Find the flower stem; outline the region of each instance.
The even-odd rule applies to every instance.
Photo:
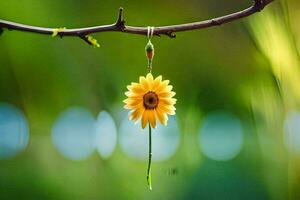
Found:
[[[152,59],[148,59],[148,72],[151,73],[152,71]]]
[[[147,177],[147,182],[150,190],[152,190],[151,177],[151,167],[152,151],[152,144],[151,131],[151,127],[149,123],[149,157],[148,162]]]

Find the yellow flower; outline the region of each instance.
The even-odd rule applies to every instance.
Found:
[[[127,86],[128,90],[125,94],[128,98],[123,101],[126,104],[124,108],[132,110],[130,114],[130,119],[136,121],[141,118],[142,128],[145,128],[148,123],[150,123],[151,127],[154,128],[156,127],[156,120],[158,119],[163,125],[167,125],[168,115],[175,115],[176,108],[174,107],[176,100],[174,97],[176,93],[172,91],[173,86],[169,85],[169,80],[162,81],[162,76],[158,76],[155,80],[150,72],[146,77],[141,76],[139,79],[139,83],[131,83],[131,85]]]

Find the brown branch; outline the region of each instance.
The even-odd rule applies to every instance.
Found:
[[[240,19],[251,15],[264,9],[264,7],[273,2],[275,0],[254,0],[254,4],[248,8],[244,10],[227,15],[212,19],[208,20],[191,23],[175,25],[156,27],[155,26],[154,35],[166,35],[173,38],[177,35],[173,33],[178,32],[198,29],[202,29],[210,27],[217,26]],[[66,29],[62,30],[57,33],[60,37],[69,36],[76,36],[81,38],[89,43],[86,39],[85,35],[86,36],[93,33],[106,32],[111,31],[128,33],[132,34],[136,34],[147,35],[148,29],[147,27],[141,27],[129,26],[125,25],[125,21],[123,15],[123,10],[124,9],[120,8],[117,20],[114,24],[98,26],[84,28],[72,29]],[[33,26],[26,25],[9,21],[0,20],[0,35],[4,28],[11,30],[16,30],[28,32],[52,35],[55,29],[56,28],[48,28]]]

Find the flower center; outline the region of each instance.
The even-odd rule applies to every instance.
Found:
[[[154,109],[158,106],[159,100],[157,94],[154,92],[151,91],[147,93],[143,96],[143,103],[145,108],[148,109]]]

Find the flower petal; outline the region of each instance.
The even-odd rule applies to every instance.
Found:
[[[150,111],[146,110],[143,112],[142,119],[142,128],[144,129],[148,123],[148,112]]]
[[[167,85],[167,86],[161,89],[158,93],[168,92],[172,91],[173,87],[172,85]]]
[[[137,109],[130,113],[129,119],[135,121],[139,119],[143,114],[145,110],[144,108],[140,108],[138,109]]]
[[[161,75],[159,76],[153,81],[152,85],[152,89],[154,92],[158,90],[157,89],[161,83],[162,79],[162,76]]]
[[[144,87],[143,86],[143,85],[136,83],[132,83],[132,85],[127,86],[127,89],[133,93],[135,94],[144,95],[142,94],[146,93],[146,91]]]
[[[173,98],[160,98],[159,101],[159,103],[166,105],[172,105],[176,104],[177,99]]]
[[[132,91],[128,91],[124,93],[126,94],[125,95],[130,98],[135,99],[142,99],[143,97],[143,95],[136,94],[131,92]]]
[[[176,93],[172,91],[170,92],[166,92],[158,93],[159,99],[162,98],[171,98],[176,95]]]
[[[162,124],[166,126],[167,124],[167,119],[168,121],[167,116],[167,115],[160,110],[161,109],[156,109],[156,115],[160,122]]]
[[[148,90],[151,91],[153,91],[153,81],[154,83],[153,77],[151,73],[148,73],[146,77],[147,83],[148,81],[149,86]]]
[[[177,109],[173,106],[161,105],[159,105],[157,109],[159,109],[161,112],[166,113],[170,115],[175,115],[175,110]]]
[[[148,73],[146,77],[147,81],[152,82],[153,81],[153,77],[151,73]]]
[[[152,128],[156,128],[156,115],[155,110],[149,110],[148,113],[148,117],[149,119],[148,120],[151,125]]]
[[[143,106],[143,102],[139,100],[135,101],[131,101],[130,103],[125,104],[124,108],[127,109],[132,109],[145,108]]]
[[[164,90],[169,83],[171,81],[168,80],[164,80],[166,81],[161,82],[159,86],[158,86],[156,90],[158,93]]]
[[[146,78],[142,76],[141,76],[139,80],[140,84],[143,86],[146,91],[149,91],[150,89],[150,84]]]
[[[141,100],[134,98],[128,98],[122,101],[126,104],[131,104],[140,103],[141,101]]]

